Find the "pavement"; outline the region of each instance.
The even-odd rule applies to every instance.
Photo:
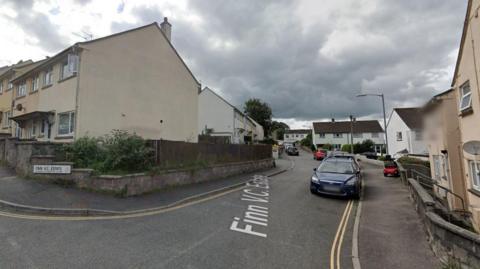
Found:
[[[276,166],[275,168],[212,181],[172,188],[167,189],[149,194],[140,196],[123,198],[107,194],[91,192],[74,188],[68,188],[45,182],[16,177],[14,172],[5,167],[0,167],[0,200],[29,207],[102,210],[115,211],[128,211],[145,209],[165,206],[189,197],[245,182],[251,175],[259,173],[270,174],[278,172],[287,169],[291,166],[291,162],[287,158],[276,160]]]
[[[400,178],[384,177],[380,166],[369,163],[363,162],[363,168],[366,185],[362,202],[362,210],[359,229],[359,255],[362,268],[372,269],[395,268],[401,269],[422,268],[442,268],[438,259],[430,248],[423,225],[410,199],[408,188],[400,182]]]

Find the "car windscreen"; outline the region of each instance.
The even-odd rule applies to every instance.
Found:
[[[395,168],[397,167],[396,163],[392,162],[385,162],[384,167],[387,168]]]
[[[321,164],[317,170],[318,172],[323,173],[336,173],[347,174],[351,174],[355,173],[354,167],[353,167],[352,163],[348,162],[336,162],[332,161],[330,162],[325,162]]]

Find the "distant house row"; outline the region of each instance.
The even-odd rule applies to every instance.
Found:
[[[228,136],[229,142],[238,143],[263,139],[263,130],[260,125],[230,105],[231,113],[210,113],[208,109],[219,107],[224,100],[217,95],[219,101],[205,101],[204,92],[214,93],[208,89],[201,91],[201,85],[177,52],[171,42],[171,25],[166,18],[161,24],[154,23],[94,40],[76,43],[53,56],[37,62],[23,61],[13,65],[0,68],[0,133],[5,136],[12,136],[24,139],[34,139],[44,141],[71,141],[84,135],[99,136],[106,134],[115,129],[130,131],[149,139],[161,139],[196,142],[199,134],[204,133],[204,128],[213,130],[212,135],[224,134]],[[230,121],[229,125],[221,126],[211,125],[211,117]]]

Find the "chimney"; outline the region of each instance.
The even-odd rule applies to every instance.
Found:
[[[169,41],[171,42],[171,27],[172,27],[170,23],[168,22],[168,18],[166,17],[164,17],[164,21],[160,24],[161,28],[161,29]]]

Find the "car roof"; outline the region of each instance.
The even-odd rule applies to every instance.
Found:
[[[326,159],[322,162],[335,162],[352,163],[353,161],[353,159],[347,158],[332,158],[330,157]]]

